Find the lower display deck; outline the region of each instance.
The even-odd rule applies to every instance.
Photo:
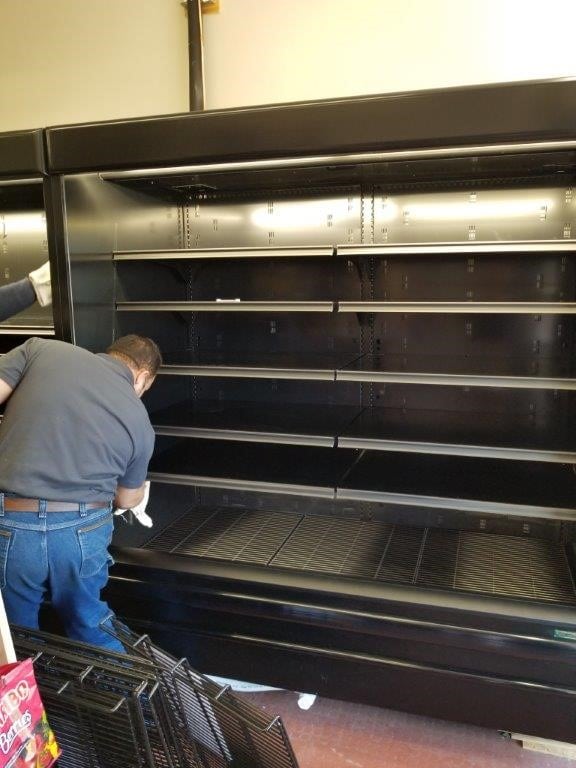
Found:
[[[113,551],[116,561],[105,596],[116,613],[136,631],[146,633],[173,654],[187,657],[203,672],[500,729],[573,742],[576,713],[576,597],[572,522],[493,515],[481,516],[439,510],[421,510],[321,498],[174,484],[166,481],[153,483],[148,510],[155,522],[152,530],[117,519]],[[228,461],[227,471],[243,469]],[[199,462],[211,459],[199,451]],[[242,461],[251,463],[246,449]]]
[[[144,549],[183,555],[313,573],[324,573],[346,578],[396,583],[522,599],[576,605],[576,592],[565,547],[557,542],[479,532],[392,524],[386,522],[338,519],[328,517],[208,506],[187,512],[153,536],[143,545]]]

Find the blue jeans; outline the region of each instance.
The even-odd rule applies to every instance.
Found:
[[[46,512],[41,501],[39,512],[4,511],[4,496],[0,493],[0,585],[9,622],[37,630],[39,611],[44,596],[48,593],[69,637],[81,641],[124,653],[123,646],[99,626],[114,616],[107,604],[100,599],[100,592],[107,582],[109,565],[113,562],[108,552],[113,530],[111,507],[73,512]]]

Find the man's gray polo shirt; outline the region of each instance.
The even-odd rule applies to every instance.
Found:
[[[34,498],[82,502],[113,500],[117,485],[137,489],[144,482],[154,443],[154,434],[146,409],[134,391],[132,373],[121,361],[105,354],[95,354],[64,342],[32,338],[0,359],[0,376],[14,391],[7,402],[4,418],[0,427],[0,490]]]

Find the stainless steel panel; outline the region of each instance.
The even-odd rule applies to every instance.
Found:
[[[78,344],[100,352],[110,344],[114,336],[114,319],[115,285],[111,253],[118,249],[181,248],[183,227],[181,209],[173,204],[164,203],[141,193],[103,181],[96,173],[79,176],[65,178],[65,193],[68,248],[70,263],[70,275],[74,320],[73,338]]]
[[[186,209],[187,242],[185,247],[203,250],[207,248],[262,247],[277,247],[320,245],[330,246],[337,242],[361,243],[361,202],[359,190],[349,195],[307,197],[302,194],[288,199],[282,199],[272,193],[269,200],[246,200],[233,198],[229,200],[210,199],[200,200]]]
[[[375,243],[434,243],[482,241],[491,243],[495,241],[560,240],[574,236],[576,220],[576,198],[566,194],[566,187],[489,189],[475,188],[472,183],[466,191],[388,193],[383,189],[375,191],[373,230]]]
[[[43,210],[31,210],[5,211],[0,210],[0,286],[22,279],[49,259],[46,224],[46,216]],[[53,330],[52,308],[42,308],[36,303],[31,307],[1,323],[0,328],[8,329],[15,326]]]

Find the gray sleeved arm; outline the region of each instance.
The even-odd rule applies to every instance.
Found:
[[[31,306],[36,300],[36,296],[32,284],[28,278],[23,279],[0,287],[0,321],[5,320]]]
[[[15,388],[20,381],[24,373],[29,360],[31,349],[36,339],[29,339],[0,358],[0,379],[7,383],[10,387]]]
[[[132,489],[139,488],[144,482],[146,478],[148,470],[148,465],[153,452],[155,439],[155,434],[151,426],[149,426],[142,437],[128,466],[124,477],[119,479],[118,485],[124,488]]]

